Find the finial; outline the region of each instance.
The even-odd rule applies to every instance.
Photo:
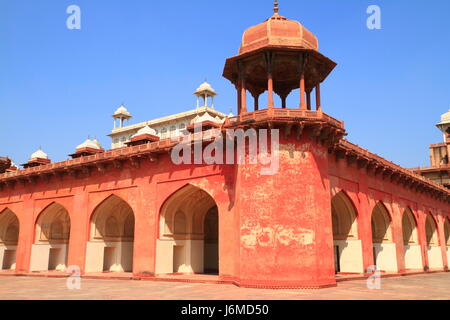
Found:
[[[278,15],[279,10],[278,1],[279,0],[275,0],[274,3],[274,14],[277,15]]]

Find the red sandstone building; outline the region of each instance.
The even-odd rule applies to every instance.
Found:
[[[399,273],[411,271],[447,270],[450,259],[450,194],[448,189],[411,171],[398,166],[345,140],[344,124],[325,113],[320,101],[320,86],[337,64],[318,51],[318,39],[299,23],[279,15],[276,8],[274,15],[264,22],[245,30],[238,56],[227,59],[223,74],[237,89],[238,115],[215,123],[210,116],[204,116],[205,136],[214,127],[220,129],[258,129],[279,130],[279,173],[271,175],[261,175],[261,164],[174,164],[169,153],[178,141],[157,136],[155,130],[146,127],[134,134],[129,143],[106,151],[91,140],[79,146],[69,161],[51,162],[41,150],[35,153],[22,170],[10,170],[0,175],[0,267],[7,273],[26,274],[64,269],[73,265],[79,266],[83,275],[97,274],[106,271],[106,276],[114,276],[116,272],[128,272],[137,277],[167,278],[169,274],[184,274],[196,279],[194,274],[211,273],[217,275],[216,280],[233,282],[243,286],[266,287],[317,287],[335,285],[337,275],[344,273],[362,273],[375,263],[384,272]],[[298,106],[286,106],[286,97],[295,89],[301,89]],[[274,93],[281,97],[282,106],[274,105]],[[116,116],[122,123],[127,111],[121,110]],[[259,96],[267,91],[269,101],[259,101]],[[1,159],[0,164],[9,169],[9,161]],[[251,105],[248,93],[254,98]]]

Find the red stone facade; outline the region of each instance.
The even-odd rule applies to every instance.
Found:
[[[65,266],[78,265],[83,274],[89,274],[87,252],[97,237],[106,243],[132,243],[130,267],[121,267],[137,276],[157,277],[167,273],[176,273],[190,264],[194,272],[214,268],[221,280],[231,280],[242,286],[261,287],[319,287],[335,285],[337,272],[362,273],[374,263],[374,252],[378,257],[381,270],[400,273],[409,270],[448,269],[450,194],[447,189],[379,157],[343,139],[345,132],[343,123],[327,115],[319,108],[315,110],[304,105],[294,108],[267,108],[250,112],[243,108],[243,81],[230,79],[236,82],[241,112],[237,117],[227,120],[218,130],[248,128],[279,130],[279,171],[272,175],[261,175],[262,164],[174,164],[170,157],[170,151],[177,142],[167,139],[98,153],[62,162],[46,164],[0,175],[0,240],[15,249],[15,273],[33,272],[33,250],[37,250],[39,243],[67,245]],[[306,79],[306,91],[315,89],[334,65],[329,64],[319,74],[314,71],[323,56],[315,54],[314,64],[305,63],[300,71],[297,88],[302,86],[302,76],[310,74],[313,79]],[[12,213],[18,218],[18,239],[14,243],[14,236],[6,240],[9,228],[1,217]],[[218,234],[209,238],[208,212],[216,206]],[[405,252],[416,245],[420,257],[415,267],[407,266]],[[290,23],[297,31],[288,32],[289,37],[301,36],[311,44],[315,38],[294,23]],[[49,217],[47,224],[38,222],[50,209],[61,224],[55,225]],[[413,215],[411,228],[416,238],[406,231],[405,213],[408,209]],[[345,261],[340,240],[357,248],[346,251],[354,258]],[[313,49],[291,46],[288,50],[302,54],[317,49],[316,43]],[[273,80],[275,92],[283,74],[278,72]],[[104,212],[107,217],[101,228],[96,221]],[[163,217],[175,221],[164,230]],[[218,245],[215,259],[205,256],[215,252],[214,245]],[[104,270],[108,253],[105,249],[102,264]],[[279,47],[270,47],[272,54],[284,49]],[[180,247],[185,250],[182,256],[175,256]],[[202,243],[203,248],[196,251],[195,243]],[[375,234],[382,234],[379,246],[376,239]],[[431,253],[437,262],[429,263]],[[64,210],[70,219],[61,217]],[[316,103],[320,107],[320,91]],[[343,258],[339,267],[335,260]],[[247,31],[245,39],[252,40]],[[375,215],[385,216],[380,221]],[[184,214],[176,218],[178,211]]]

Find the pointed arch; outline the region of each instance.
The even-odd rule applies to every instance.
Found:
[[[17,245],[19,235],[20,227],[19,219],[13,211],[6,207],[0,214],[0,244],[7,245]]]
[[[159,238],[157,241],[157,254],[156,273],[202,273],[207,272],[218,273],[219,266],[218,233],[219,217],[217,204],[211,195],[203,189],[188,183],[171,194],[163,203],[160,210],[159,233]]]
[[[86,272],[131,272],[133,269],[133,258],[135,223],[135,216],[132,207],[122,198],[114,194],[112,194],[99,203],[92,213],[90,220],[90,237],[87,244],[86,257]]]
[[[406,207],[404,211],[403,210],[402,221],[402,227],[403,239],[404,245],[416,245],[418,244],[417,221],[410,207]]]
[[[70,217],[68,212],[66,208],[57,202],[53,202],[50,204],[40,212],[36,221],[35,234],[35,243],[68,243],[70,236]]]
[[[173,239],[175,220],[175,215],[181,213],[185,214],[185,231],[192,233],[202,233],[204,228],[204,218],[208,210],[212,207],[217,206],[212,196],[206,191],[189,183],[183,186],[167,197],[160,209],[160,236],[166,235]],[[189,210],[194,214],[187,214]]]
[[[336,240],[342,240],[351,238],[356,239],[358,238],[357,227],[357,212],[353,203],[349,196],[343,191],[340,191],[333,197],[331,202],[332,210],[332,214],[333,238]]]
[[[18,218],[14,212],[8,208],[6,208],[0,212],[0,270],[14,270],[16,267],[16,250],[18,242],[20,226]]]
[[[131,242],[134,238],[134,227],[135,219],[133,210],[129,204],[119,196],[112,194],[105,199],[96,207],[91,215],[91,226],[90,237],[91,241],[99,240],[102,241],[121,241],[126,240]]]
[[[430,246],[435,246],[439,245],[439,242],[437,228],[437,223],[430,211],[427,215],[425,224],[426,236],[427,245]]]
[[[70,237],[70,233],[71,223],[68,211],[64,206],[56,202],[52,202],[38,214],[35,224],[35,234],[34,243],[32,246],[32,250],[30,266],[30,271],[44,271],[51,270],[64,271],[67,265],[68,251],[68,245]]]
[[[380,200],[374,207],[372,211],[371,221],[372,231],[372,239],[374,244],[375,243],[392,242],[392,238],[391,223],[392,220],[388,210],[384,204]]]

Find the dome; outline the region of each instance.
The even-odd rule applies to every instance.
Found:
[[[244,32],[240,49],[238,54],[243,54],[249,52],[265,47],[276,46],[292,47],[297,48],[318,50],[318,39],[297,21],[290,20],[276,13],[264,22],[255,26],[250,27]]]
[[[450,109],[448,112],[441,115],[441,122],[438,124],[450,124]]]
[[[35,158],[44,159],[48,159],[48,155],[44,152],[43,153],[42,149],[40,149],[38,150],[31,155],[30,159],[37,159]]]
[[[96,144],[100,149],[101,147],[101,146],[98,140],[95,138],[92,142]]]
[[[88,139],[81,144],[76,147],[76,149],[90,148],[93,149],[100,149],[100,144],[99,146],[98,142],[96,143],[88,138]]]
[[[155,130],[151,128],[148,125],[138,130],[138,132],[132,136],[132,138],[135,137],[146,134],[152,135],[156,136],[157,135]]]
[[[212,93],[215,93],[215,91],[208,82],[204,81],[206,82],[204,82],[199,86],[195,92],[196,93],[200,93],[206,91],[208,91]]]
[[[222,121],[217,119],[213,117],[208,113],[205,113],[201,116],[197,116],[193,121],[193,123],[200,123],[204,122],[209,121],[216,123],[221,123]]]
[[[114,115],[123,115],[130,116],[130,114],[128,110],[122,105],[114,112]]]

